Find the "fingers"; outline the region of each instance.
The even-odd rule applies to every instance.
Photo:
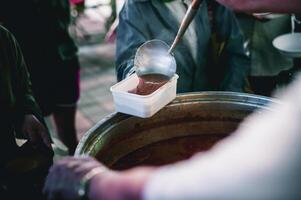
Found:
[[[26,115],[24,119],[23,129],[22,129],[24,134],[29,140],[32,144],[36,145],[37,144],[41,141],[49,148],[52,149],[50,136],[49,135],[45,127],[32,115]]]
[[[66,162],[59,162],[59,161],[51,167],[49,171],[49,173],[46,179],[43,190],[43,193],[47,195],[47,199],[51,200],[56,199],[58,199],[61,190],[63,190],[63,187],[66,180],[64,170],[64,163]]]
[[[47,176],[43,190],[43,193],[46,194],[48,199],[56,199],[60,198],[65,199],[74,199],[78,198],[79,193],[78,192],[79,186],[83,177],[92,170],[96,168],[102,166],[95,159],[88,157],[67,157],[58,161],[50,168],[48,176]]]

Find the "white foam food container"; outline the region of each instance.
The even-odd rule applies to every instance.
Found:
[[[279,36],[273,40],[273,46],[277,49],[284,55],[288,57],[295,58],[301,58],[301,33],[297,32],[299,33],[292,33],[286,34]]]
[[[147,118],[153,115],[170,102],[176,97],[176,90],[178,75],[176,74],[165,84],[158,89],[152,93],[148,95],[139,95],[132,93],[128,92],[134,90],[137,86],[139,82],[138,76],[134,73],[122,81],[112,86],[110,89],[112,93],[114,101],[116,111],[119,112],[139,117],[143,118]]]

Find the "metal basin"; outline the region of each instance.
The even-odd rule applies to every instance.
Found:
[[[242,120],[257,108],[266,109],[265,105],[273,100],[265,97],[242,93],[224,92],[203,92],[201,93],[191,93],[180,95],[172,102],[151,118],[144,119],[118,113],[114,113],[101,121],[84,135],[77,148],[75,155],[82,155],[86,154],[95,157],[103,163],[113,169],[121,170],[140,165],[161,165],[171,163],[188,158],[195,153],[201,151],[205,151],[212,147],[216,142],[224,138],[234,131]]]

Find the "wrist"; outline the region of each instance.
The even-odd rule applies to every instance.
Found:
[[[77,192],[79,196],[82,199],[86,199],[84,198],[89,197],[90,186],[92,179],[93,179],[98,176],[102,176],[99,174],[102,174],[108,171],[109,170],[105,167],[102,166],[100,167],[101,166],[94,168],[84,175],[81,180],[79,184],[78,192]],[[90,197],[89,199],[91,199]]]
[[[87,189],[87,195],[90,200],[108,199],[115,200],[121,199],[128,200],[138,200],[142,199],[142,192],[145,184],[151,173],[152,175],[153,168],[146,168],[136,168],[122,172],[115,172],[111,171],[104,174],[100,174],[93,177],[90,181],[89,186]]]
[[[146,183],[149,178],[153,172],[155,168],[149,167],[138,167],[124,172],[122,181],[121,182],[121,186],[123,196],[128,197],[125,199],[134,200],[141,200],[142,198],[142,194]]]
[[[116,184],[116,178],[118,181],[119,173],[112,171],[108,171],[105,173],[98,174],[91,178],[91,179],[87,185],[86,189],[86,193],[89,200],[109,199],[113,200],[116,193],[120,193],[119,192],[115,192]]]

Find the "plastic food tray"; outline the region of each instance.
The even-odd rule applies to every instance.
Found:
[[[115,105],[115,111],[139,117],[143,118],[147,118],[153,115],[170,102],[176,97],[176,89],[178,76],[176,73],[168,82],[152,93],[148,95],[139,95],[127,92],[133,90],[137,87],[139,80],[138,76],[134,73],[122,81],[112,86],[110,89],[112,93]]]

